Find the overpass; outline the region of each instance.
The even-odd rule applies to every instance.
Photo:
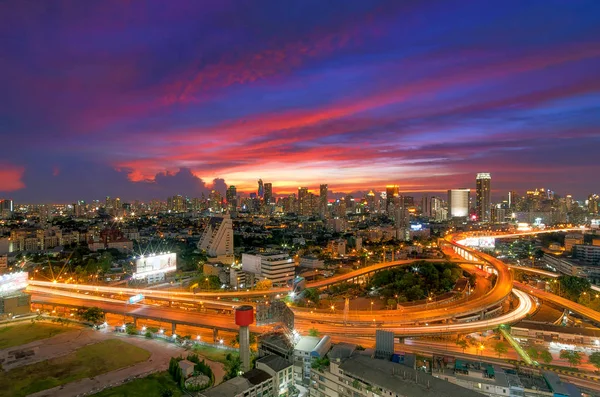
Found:
[[[36,287],[104,293],[116,295],[132,295],[142,294],[147,297],[154,298],[163,298],[178,299],[186,297],[194,298],[197,300],[201,298],[217,300],[232,298],[259,298],[267,295],[286,294],[292,291],[290,288],[272,288],[268,291],[252,290],[241,291],[195,292],[160,290],[154,290],[139,288],[113,287],[97,285],[61,283],[37,280],[30,280],[29,285]],[[430,263],[446,263],[450,262],[460,264],[467,263],[474,263],[467,260],[423,259],[409,259],[381,263],[358,269],[348,273],[316,281],[306,285],[307,288],[315,288],[319,289],[343,282],[357,280],[361,277],[391,268],[425,262]]]
[[[514,292],[519,301],[518,307],[511,312],[491,319],[460,323],[433,324],[400,327],[391,323],[387,324],[377,322],[372,325],[333,324],[323,324],[315,325],[317,320],[300,320],[296,322],[296,329],[303,331],[307,331],[311,328],[317,327],[321,333],[333,335],[356,336],[374,336],[377,329],[383,329],[391,331],[397,336],[420,336],[444,333],[463,332],[470,332],[493,328],[503,324],[520,320],[535,308],[535,304],[526,293],[519,291]],[[228,331],[237,331],[238,327],[233,320],[233,315],[224,315],[203,313],[137,304],[133,305],[126,305],[122,302],[102,301],[96,301],[92,304],[106,312],[133,318],[136,325],[140,318],[172,324],[172,333],[176,332],[176,325],[184,325],[212,329],[216,335],[219,330]],[[86,299],[67,297],[50,296],[41,294],[32,294],[32,302],[48,305],[78,308],[90,306],[90,302]],[[251,326],[250,331],[260,333],[266,331],[268,327]]]

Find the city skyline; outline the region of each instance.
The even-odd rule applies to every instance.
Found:
[[[493,174],[492,196],[543,186],[582,199],[598,191],[596,152],[600,139],[599,96],[600,42],[599,3],[566,4],[506,2],[495,6],[474,2],[420,4],[401,2],[344,2],[344,8],[333,3],[303,2],[291,7],[265,0],[260,7],[230,3],[206,4],[182,1],[168,7],[152,1],[143,10],[138,4],[96,3],[12,3],[3,5],[0,18],[6,54],[0,65],[7,84],[0,96],[0,130],[3,152],[0,168],[0,197],[9,197],[18,202],[58,202],[114,196],[147,200],[179,193],[192,197],[215,188],[223,192],[226,185],[235,185],[239,192],[255,191],[258,178],[271,182],[275,192],[292,192],[302,185],[317,191],[319,183],[328,183],[331,191],[383,190],[387,184],[398,184],[404,193],[444,192],[448,189],[473,186],[473,175],[482,171]]]

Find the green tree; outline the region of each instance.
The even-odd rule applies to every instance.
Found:
[[[273,285],[272,281],[267,279],[263,280],[261,280],[256,283],[255,288],[257,290],[262,291],[266,291],[272,289]]]
[[[104,318],[104,313],[100,308],[96,307],[92,307],[85,309],[81,314],[81,316],[84,320],[94,324],[97,324],[101,322]]]
[[[174,396],[174,393],[172,389],[168,388],[163,388],[165,389],[160,390],[160,397],[170,397]]]
[[[600,370],[600,352],[595,352],[591,354],[590,354],[588,358],[588,361],[598,369]]]
[[[560,353],[559,357],[562,359],[566,359],[569,363],[571,367],[578,365],[580,365],[582,361],[582,357],[580,353],[576,351],[568,350],[561,350]]]
[[[589,281],[586,279],[574,276],[562,275],[558,278],[563,295],[564,295],[571,300],[576,301],[582,296],[583,292],[589,293],[591,285]]]
[[[549,364],[552,362],[553,358],[550,352],[546,349],[540,351],[540,358],[545,364]]]
[[[494,351],[498,354],[498,357],[500,357],[508,352],[508,346],[505,342],[499,341],[495,343],[493,347]]]
[[[241,369],[241,361],[239,356],[228,353],[226,356],[226,360],[224,365],[226,373],[224,380],[228,380],[237,377]]]
[[[317,337],[321,334],[320,333],[317,329],[313,327],[308,330],[308,335],[313,337]]]
[[[528,355],[532,360],[536,361],[540,359],[540,352],[536,347],[532,346],[529,347],[525,349],[525,350]]]
[[[314,288],[308,288],[304,290],[303,294],[304,298],[308,301],[310,301],[316,305],[319,303],[319,295],[320,295],[318,290]]]
[[[468,346],[468,344],[467,340],[463,339],[459,339],[456,341],[456,345],[463,349],[463,354]]]

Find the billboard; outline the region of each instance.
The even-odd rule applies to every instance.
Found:
[[[600,227],[600,219],[592,219],[591,222],[591,228],[594,229],[599,229]]]
[[[175,271],[176,269],[176,253],[167,253],[165,254],[152,254],[148,256],[143,255],[135,259],[135,266],[136,270],[132,277],[135,279],[142,279],[159,274]]]
[[[28,284],[28,272],[18,272],[2,275],[0,277],[0,295],[2,295],[15,292],[26,288]]]

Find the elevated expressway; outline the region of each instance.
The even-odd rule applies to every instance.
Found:
[[[504,323],[518,321],[535,308],[535,303],[523,291],[515,291],[514,295],[518,298],[518,307],[511,312],[491,319],[485,319],[485,310],[499,307],[512,292],[512,276],[507,266],[495,258],[459,244],[450,238],[445,240],[445,244],[449,244],[464,254],[468,253],[472,261],[459,260],[458,263],[470,263],[485,264],[492,268],[497,277],[497,281],[491,290],[479,298],[446,307],[427,308],[413,313],[403,313],[404,320],[390,320],[379,313],[374,313],[374,321],[370,322],[345,320],[343,315],[321,316],[312,316],[298,313],[297,328],[304,330],[314,327],[315,322],[320,322],[319,328],[322,332],[335,335],[372,336],[377,329],[387,329],[401,336],[436,334],[448,332],[465,332],[492,328]],[[109,313],[122,314],[135,320],[146,319],[172,323],[174,331],[177,324],[236,331],[237,327],[234,323],[231,315],[210,314],[146,305],[127,305],[122,301],[113,302],[109,299],[97,300],[98,296],[82,295],[79,291],[132,295],[140,293],[150,297],[157,296],[168,297],[175,300],[190,300],[198,302],[202,298],[212,298],[213,302],[222,298],[248,298],[289,293],[287,288],[272,289],[268,291],[250,291],[198,293],[163,291],[55,283],[32,280],[30,289],[33,294],[32,301],[36,303],[73,307],[97,306]],[[416,259],[381,263],[345,274],[311,283],[307,287],[321,288],[341,282],[352,280],[388,268],[412,264],[424,261]],[[453,319],[466,316],[474,313],[477,320],[466,322],[454,322]],[[405,320],[422,324],[414,326],[404,326]],[[426,260],[433,263],[442,263],[448,260]],[[252,332],[260,332],[264,329],[257,327]],[[221,301],[222,306],[233,304]],[[69,296],[65,296],[64,292],[69,292]]]

